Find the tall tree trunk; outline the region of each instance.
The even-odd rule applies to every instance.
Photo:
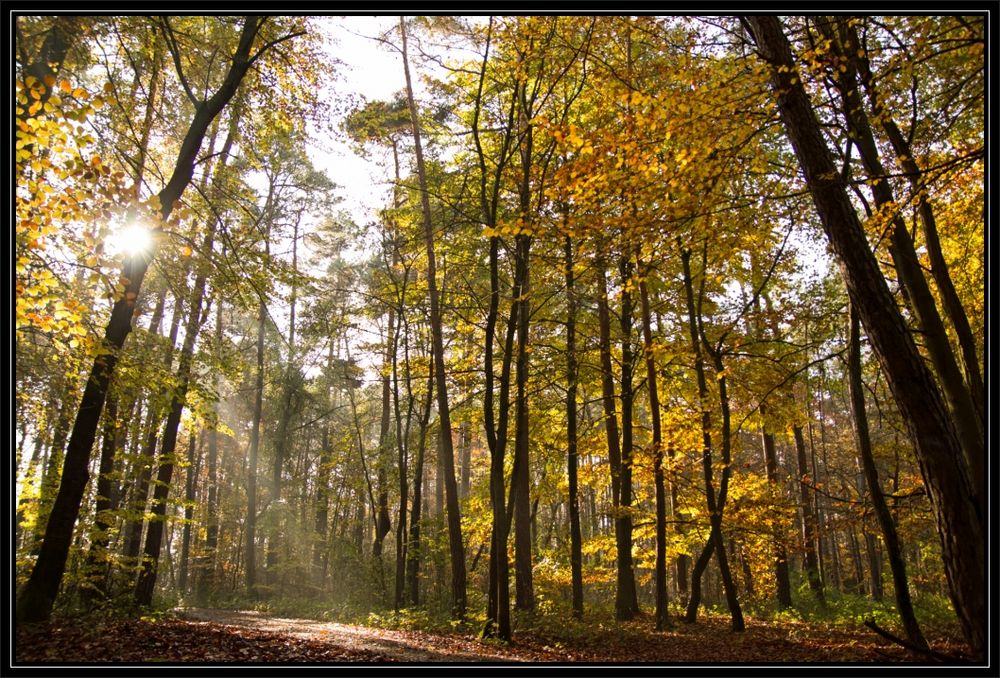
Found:
[[[321,449],[318,465],[316,483],[316,506],[314,522],[314,535],[312,549],[313,574],[316,584],[320,589],[324,589],[326,583],[328,550],[327,545],[327,537],[329,517],[329,501],[330,489],[329,485],[331,457],[330,450],[329,426],[324,423],[321,441]]]
[[[616,613],[622,619],[630,619],[640,613],[634,575],[634,567],[632,555],[633,539],[632,502],[632,470],[633,460],[634,398],[633,381],[635,362],[632,341],[633,313],[633,299],[629,287],[634,268],[630,258],[623,252],[619,258],[619,271],[622,288],[621,297],[620,326],[622,331],[621,346],[621,436],[620,496],[619,500],[622,528],[618,536],[618,555],[629,575],[625,581],[626,585],[621,608],[616,603]]]
[[[857,311],[852,305],[850,311],[850,334],[848,360],[850,395],[859,455],[864,472],[865,483],[881,530],[888,557],[893,578],[897,609],[908,640],[917,647],[926,649],[928,645],[917,622],[910,598],[906,571],[899,544],[897,532],[879,482],[869,431],[862,376],[860,321]],[[873,572],[873,581],[877,576],[877,572]]]
[[[253,597],[257,596],[256,564],[257,482],[261,423],[263,407],[265,329],[267,313],[265,299],[262,297],[258,305],[258,320],[256,350],[256,363],[253,412],[251,425],[247,475],[247,513],[245,521],[245,583],[248,594]],[[267,245],[264,252],[269,253]]]
[[[130,331],[136,303],[151,257],[144,253],[126,258],[122,270],[123,294],[114,304],[102,344],[108,350],[99,352],[89,374],[67,449],[62,480],[47,527],[43,545],[28,581],[18,595],[16,614],[18,622],[44,621],[49,618],[64,572],[74,529],[89,476],[88,467],[93,443],[110,381],[118,362],[120,349]],[[198,107],[183,141],[170,180],[158,195],[161,219],[165,222],[193,176],[195,161],[208,127],[233,96],[251,64],[250,52],[259,29],[266,17],[246,16],[233,60],[223,83],[213,96]]]
[[[390,344],[392,352],[391,359],[391,373],[392,399],[396,431],[397,465],[399,499],[396,528],[396,556],[395,581],[393,601],[394,608],[397,612],[404,605],[405,583],[407,508],[409,486],[407,481],[408,467],[408,440],[409,426],[413,405],[412,389],[409,388],[411,371],[408,348],[409,344],[404,327],[405,322],[403,304],[403,294],[399,294],[397,308],[400,318],[398,331],[394,333]],[[398,365],[399,335],[404,334],[404,351],[407,373],[407,382],[409,397],[406,433],[403,432],[400,401]],[[396,262],[396,251],[394,247],[394,265]]]
[[[793,606],[787,554],[783,538],[774,538],[775,560],[776,596],[779,608],[787,609]],[[780,485],[774,435],[768,430],[766,406],[762,402],[759,408],[762,421],[761,434],[764,453],[765,466],[768,482],[774,490],[780,489]]]
[[[150,521],[147,531],[144,553],[135,590],[135,600],[138,605],[147,606],[151,604],[155,585],[162,538],[166,517],[167,499],[175,463],[175,450],[178,432],[191,377],[191,367],[194,357],[194,349],[199,331],[206,318],[208,309],[202,310],[208,274],[203,271],[198,274],[193,286],[188,321],[185,331],[185,338],[176,375],[177,381],[163,435],[157,479],[154,487]],[[214,220],[204,238],[202,251],[210,254],[213,246],[216,224]]]
[[[204,600],[210,591],[214,589],[219,531],[218,446],[219,402],[213,402],[212,423],[207,433],[208,438],[206,524],[206,530],[204,566],[199,583],[199,598]],[[216,346],[221,346],[222,336],[222,298],[216,301],[215,340]]]
[[[821,606],[826,606],[823,582],[820,575],[819,558],[817,550],[817,520],[811,487],[817,481],[808,466],[803,430],[801,425],[794,425],[793,430],[799,479],[800,506],[802,513],[802,534],[805,562],[805,571],[810,588]]]
[[[388,329],[386,339],[387,354],[383,356],[381,412],[377,462],[377,517],[372,552],[380,569],[382,565],[382,552],[384,539],[391,529],[391,521],[388,504],[388,486],[386,474],[386,467],[390,446],[391,400],[391,379],[390,366],[393,358],[389,354],[395,333],[395,310],[390,308],[388,316]]]
[[[494,406],[495,388],[494,355],[500,296],[499,265],[499,236],[491,235],[489,242],[489,263],[490,297],[484,337],[484,373],[483,410],[486,438],[490,453],[489,483],[491,510],[491,537],[489,563],[489,581],[487,601],[487,620],[482,632],[483,637],[497,637],[505,641],[511,641],[509,589],[509,575],[507,555],[508,522],[506,518],[504,472],[509,411],[510,370],[513,352],[513,341],[520,305],[512,301],[502,362],[498,412]],[[514,134],[514,121],[522,83],[515,84],[500,140],[500,150],[492,171],[488,170],[479,127],[483,93],[492,35],[493,17],[488,23],[471,128],[479,167],[480,208],[484,225],[495,229],[499,204],[503,170],[511,156]],[[515,277],[512,293],[513,301],[520,296],[519,280]]]
[[[431,409],[434,398],[434,380],[435,370],[431,359],[428,372],[426,399],[419,424],[417,450],[414,466],[413,483],[413,496],[411,512],[409,544],[407,552],[407,576],[411,605],[419,605],[419,571],[422,554],[420,549],[422,494],[424,473],[423,472]]]
[[[839,16],[836,20],[844,45],[844,52],[856,68],[873,112],[873,118],[880,123],[917,198],[917,205],[932,275],[937,285],[945,310],[949,317],[958,339],[969,392],[974,403],[980,426],[985,422],[984,385],[979,365],[975,339],[964,308],[954,286],[941,248],[933,206],[925,188],[924,176],[916,162],[908,140],[899,128],[891,114],[882,104],[870,66],[866,51],[862,47],[855,27]]]
[[[636,596],[634,574],[631,567],[631,541],[626,531],[623,515],[626,509],[622,505],[622,466],[621,447],[615,402],[613,374],[611,358],[610,315],[605,265],[602,260],[597,265],[599,331],[602,384],[602,400],[611,474],[613,514],[616,538],[616,619],[627,620],[634,617],[636,610],[632,603]]]
[[[584,615],[582,572],[582,545],[578,490],[578,444],[577,417],[578,361],[576,353],[576,326],[577,304],[574,274],[574,259],[572,238],[567,235],[564,239],[564,256],[567,303],[566,339],[567,380],[566,412],[568,499],[570,526],[570,547],[572,602],[574,616],[579,619]]]
[[[649,274],[649,267],[639,275],[639,287],[643,337],[652,432],[652,450],[654,462],[656,555],[655,560],[655,622],[657,630],[664,630],[669,625],[666,568],[666,536],[667,502],[663,466],[663,448],[660,415],[659,397],[657,388],[656,369],[647,278]],[[637,247],[637,261],[641,265]]]
[[[189,568],[189,560],[191,545],[191,530],[193,519],[194,503],[196,499],[197,479],[200,470],[201,450],[203,443],[197,443],[199,435],[190,435],[188,452],[185,491],[184,524],[182,535],[182,541],[180,571],[178,581],[178,586],[181,596],[186,596]]]
[[[700,600],[702,575],[714,550],[716,556],[730,611],[733,631],[743,631],[745,627],[729,565],[722,530],[722,517],[727,495],[730,470],[730,451],[731,439],[729,406],[720,348],[712,351],[717,376],[722,423],[722,447],[721,452],[723,467],[718,496],[715,491],[712,465],[713,447],[711,432],[711,411],[707,404],[709,396],[704,364],[703,350],[710,350],[701,330],[700,301],[696,308],[690,262],[691,251],[683,247],[681,254],[691,349],[694,355],[696,377],[702,411],[701,421],[702,441],[702,462],[707,506],[710,522],[710,536],[692,572],[692,587],[685,618],[689,623],[695,620]],[[707,243],[703,252],[703,268],[707,253]]]
[[[159,437],[159,427],[166,412],[167,402],[161,402],[165,397],[151,394],[147,399],[147,410],[144,428],[144,445],[133,465],[133,474],[138,467],[137,478],[132,489],[129,501],[129,514],[123,526],[124,537],[123,552],[126,563],[134,565],[142,546],[142,537],[149,492],[149,485],[156,456],[156,450]],[[184,304],[180,295],[175,301],[168,337],[167,347],[162,358],[164,369],[170,370]],[[149,333],[158,334],[165,305],[166,287],[160,294],[149,324]]]
[[[798,77],[788,41],[776,16],[750,16],[745,18],[763,59],[771,66],[772,85],[777,94],[779,113],[805,175],[811,195],[840,266],[852,302],[856,307],[914,442],[920,467],[934,510],[951,598],[976,661],[985,658],[986,631],[985,586],[985,538],[983,506],[975,501],[980,482],[974,479],[944,402],[932,376],[920,354],[873,255],[860,222],[824,140],[809,99],[801,82],[791,80]]]
[[[82,597],[86,600],[96,600],[106,597],[107,593],[108,556],[107,549],[110,537],[109,530],[113,526],[112,477],[116,452],[122,441],[120,430],[124,426],[118,415],[118,400],[113,391],[107,402],[101,452],[96,491],[94,528],[91,533],[91,544],[84,569],[88,578],[81,590]]]
[[[531,238],[519,234],[515,237],[517,255],[516,276],[520,281],[520,308],[517,326],[517,335],[514,462],[511,479],[511,490],[514,506],[515,594],[515,608],[521,610],[533,610],[535,606],[532,576],[532,516],[530,498],[529,429],[527,391],[528,369],[528,334],[530,314],[530,291],[528,262]]]
[[[407,95],[413,130],[414,144],[420,188],[423,222],[428,261],[427,275],[433,350],[437,385],[437,395],[441,437],[441,449],[447,506],[448,531],[451,560],[453,614],[458,618],[464,617],[466,609],[466,575],[455,469],[451,422],[449,409],[445,368],[441,310],[439,304],[436,274],[434,237],[423,152],[420,139],[420,127],[418,113],[414,98],[407,54],[407,37],[404,18],[400,17],[400,30],[402,45],[402,56]]]
[[[272,585],[284,586],[278,570],[283,530],[283,517],[280,504],[282,485],[282,476],[290,443],[290,426],[295,408],[293,402],[297,388],[298,372],[295,337],[297,285],[293,278],[291,286],[289,304],[288,354],[283,379],[280,415],[276,431],[272,469],[270,507],[275,513],[271,521],[271,531],[268,536],[266,561]],[[300,216],[293,221],[292,250],[292,274],[298,274],[297,259]]]

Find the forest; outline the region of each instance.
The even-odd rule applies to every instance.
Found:
[[[69,13],[11,17],[14,181],[11,564],[14,665],[95,663],[551,662],[556,663],[901,663],[985,666],[991,663],[987,436],[986,69],[988,15],[439,16],[118,16]],[[365,44],[353,77],[334,31]]]

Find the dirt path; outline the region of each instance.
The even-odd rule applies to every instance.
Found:
[[[431,662],[520,662],[537,660],[538,657],[510,649],[494,648],[470,637],[448,636],[412,631],[398,631],[294,618],[272,617],[256,611],[195,608],[178,608],[175,612],[183,619],[193,620],[283,634],[342,647],[352,650],[364,650],[378,653],[400,662],[426,663]]]

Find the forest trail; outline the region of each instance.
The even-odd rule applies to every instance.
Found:
[[[385,656],[393,661],[415,663],[444,662],[524,662],[538,659],[537,653],[522,652],[515,648],[496,648],[474,639],[413,631],[386,630],[377,628],[297,618],[273,617],[257,611],[198,608],[178,608],[175,612],[180,618],[285,635],[337,646],[352,651],[365,651]]]

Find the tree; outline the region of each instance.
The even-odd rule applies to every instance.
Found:
[[[96,357],[87,382],[67,449],[62,480],[48,523],[42,548],[29,580],[18,596],[17,621],[42,621],[49,617],[64,570],[74,525],[78,516],[88,475],[87,468],[98,422],[102,411],[109,383],[118,361],[118,354],[131,328],[131,320],[140,289],[150,261],[144,253],[129,256],[123,264],[122,279],[123,292],[116,302],[105,332],[105,350]],[[195,161],[208,127],[234,95],[251,65],[277,43],[295,36],[290,34],[270,41],[251,53],[261,28],[268,17],[246,17],[243,22],[238,43],[222,83],[212,95],[202,99],[196,98],[183,76],[178,55],[175,60],[181,82],[197,108],[182,144],[170,179],[156,197],[160,220],[165,222],[193,176]]]
[[[882,365],[913,440],[935,512],[950,592],[967,640],[977,658],[985,656],[984,565],[985,561],[982,507],[974,499],[979,496],[947,410],[933,378],[922,359],[878,267],[855,210],[832,161],[793,59],[790,46],[777,17],[747,17],[744,21],[764,61],[768,64],[781,119],[794,149],[827,237],[838,259],[848,292]]]
[[[447,509],[449,540],[451,556],[453,609],[455,615],[459,618],[464,617],[466,605],[466,572],[454,464],[454,456],[445,370],[442,320],[436,278],[434,235],[423,154],[420,138],[420,124],[413,91],[407,53],[407,34],[404,19],[400,16],[401,51],[407,87],[407,95],[410,111],[418,178],[420,183],[421,203],[427,253],[428,294],[429,298],[437,398]]]

